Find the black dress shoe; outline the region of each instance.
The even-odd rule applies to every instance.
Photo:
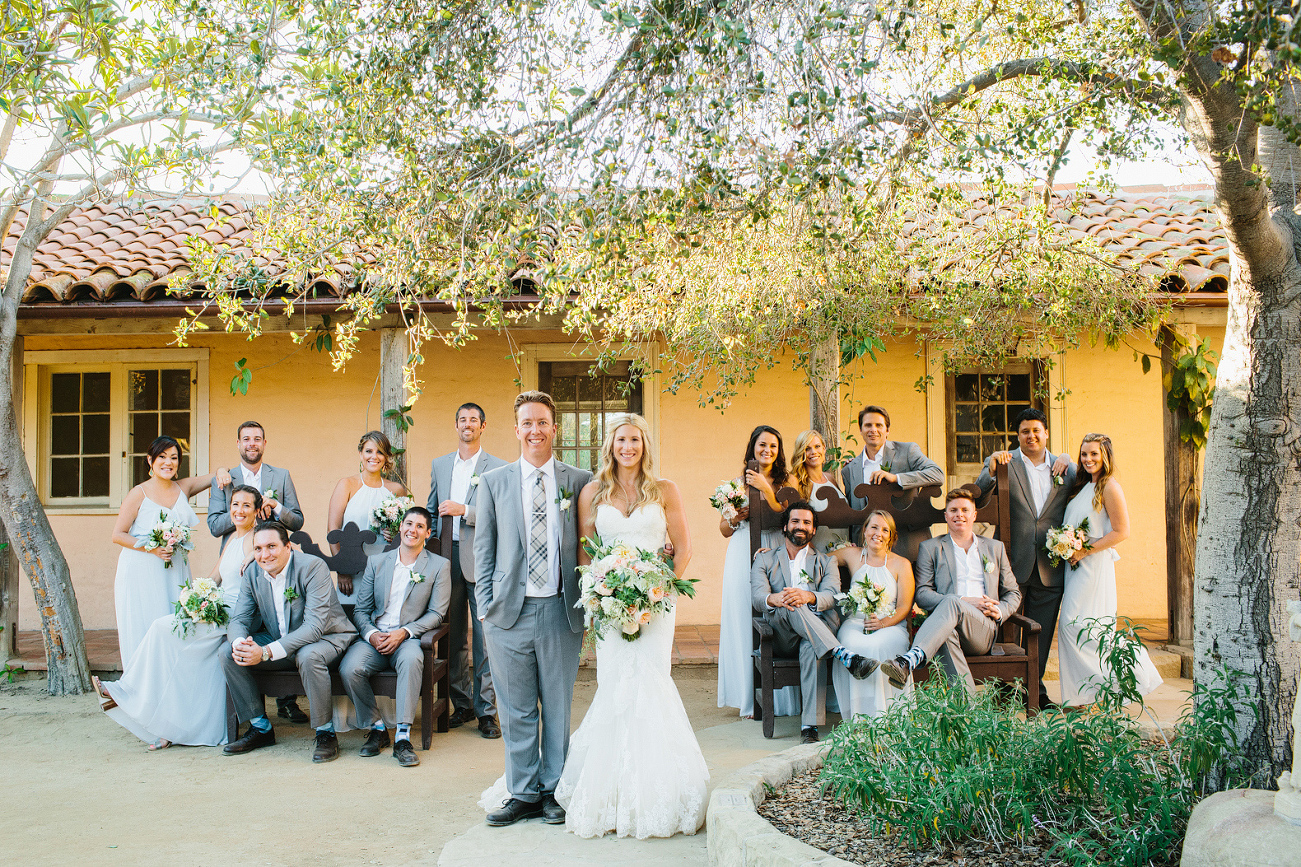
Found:
[[[879,668],[887,677],[891,685],[898,689],[903,689],[912,670],[903,656],[881,662]]]
[[[861,680],[867,677],[877,670],[880,665],[877,660],[857,654],[851,654],[848,668],[849,672],[853,678]]]
[[[421,764],[410,741],[403,739],[395,742],[393,748],[393,756],[402,767],[413,767]]]
[[[501,731],[496,720],[491,716],[486,715],[478,718],[478,728],[483,738],[488,739],[497,739],[501,737]]]
[[[282,719],[285,719],[295,724],[305,724],[309,723],[309,718],[297,705],[297,696],[293,696],[277,699],[277,716]]]
[[[811,744],[819,742],[819,734],[816,726],[809,726],[801,729],[801,744]]]
[[[449,716],[449,729],[460,727],[465,723],[475,720],[476,716],[471,708],[461,708],[453,711]]]
[[[276,743],[274,729],[270,729],[264,732],[251,726],[244,736],[230,743],[223,747],[223,754],[232,755],[246,753],[261,747],[270,746]]]
[[[359,755],[363,757],[373,757],[379,755],[380,751],[389,745],[390,739],[387,730],[378,730],[372,728],[369,732],[365,741],[359,751]]]
[[[321,763],[335,760],[338,756],[338,741],[337,736],[334,732],[318,731],[315,738],[315,747],[312,760],[316,763]]]
[[[489,826],[498,827],[509,826],[520,820],[541,817],[543,808],[541,802],[530,803],[512,797],[504,803],[502,808],[488,814],[485,821]]]
[[[548,794],[544,796],[542,803],[542,817],[545,823],[550,824],[564,824],[565,820],[565,810],[556,800],[553,794]]]

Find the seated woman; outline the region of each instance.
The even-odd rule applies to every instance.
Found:
[[[867,619],[860,612],[843,620],[836,636],[847,650],[878,661],[889,659],[906,652],[909,646],[909,638],[905,621],[912,607],[915,587],[912,566],[907,559],[890,551],[898,536],[894,518],[886,511],[876,510],[869,514],[863,530],[863,547],[844,546],[831,555],[852,574],[852,585],[869,579],[884,590],[882,605],[887,612],[893,605],[893,614]],[[879,670],[862,680],[852,679],[844,666],[831,666],[833,681],[842,717],[847,719],[860,714],[874,716],[881,715],[898,692]]]
[[[178,743],[190,745],[217,745],[226,743],[226,683],[217,653],[225,637],[225,628],[211,624],[195,623],[186,635],[177,634],[175,613],[154,620],[134,654],[131,667],[119,681],[103,683],[93,678],[107,715],[157,750]],[[253,529],[263,496],[253,487],[242,485],[232,490],[229,513],[235,527],[210,577],[221,587],[225,604],[233,607],[243,583],[243,570],[252,558]]]

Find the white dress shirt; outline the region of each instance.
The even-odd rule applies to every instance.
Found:
[[[525,522],[526,564],[527,560],[527,546],[532,537],[533,521],[533,495],[536,474],[540,470],[543,474],[547,509],[548,531],[548,581],[542,588],[535,587],[532,581],[526,581],[525,596],[530,597],[548,597],[558,595],[560,588],[561,515],[560,511],[554,458],[549,459],[542,467],[535,467],[521,456],[518,462],[520,467],[522,502]],[[575,508],[572,491],[570,509]]]
[[[282,639],[287,633],[288,629],[286,609],[288,601],[285,597],[286,582],[293,556],[292,551],[283,569],[275,576],[268,576],[271,590],[271,595],[276,614],[279,633]],[[277,660],[283,658],[287,655],[281,642],[277,640],[268,645],[272,660]]]
[[[873,473],[882,469],[881,460],[884,457],[885,449],[884,443],[877,453],[875,458],[868,457],[865,449],[861,454],[861,461],[863,469],[863,481],[870,483],[871,479]]]
[[[1033,464],[1021,451],[1020,457],[1025,469],[1031,492],[1034,509],[1036,516],[1041,514],[1051,489],[1051,466],[1046,453],[1042,462],[1038,465]]]
[[[791,588],[812,591],[811,577],[806,574],[809,548],[807,545],[799,550],[793,559],[789,555],[789,550],[783,541],[782,546],[782,554],[787,557],[791,580]],[[769,610],[774,610],[775,606],[768,604]]]
[[[411,566],[402,563],[400,553],[394,569],[384,610],[375,622],[377,628],[373,628],[362,637],[368,642],[370,637],[377,632],[390,632],[401,626],[401,612],[412,577]]]
[[[248,469],[246,465],[242,466],[242,470],[244,478],[243,484],[255,488],[261,493],[265,492],[262,482],[262,476],[263,464],[259,463],[258,469],[256,473],[251,473]],[[274,509],[274,514],[278,519],[281,515],[284,507],[278,502],[283,495],[283,491],[276,491],[278,504]]]
[[[950,542],[954,550],[956,571],[955,580],[956,594],[962,597],[977,597],[986,595],[986,586],[978,541],[973,538],[970,548],[965,551],[950,537]]]
[[[464,505],[468,498],[474,467],[478,460],[480,451],[476,451],[470,458],[462,460],[458,452],[455,456],[452,470],[449,495],[449,499],[457,503]],[[452,537],[455,542],[460,540],[459,532],[461,516],[453,516]]]

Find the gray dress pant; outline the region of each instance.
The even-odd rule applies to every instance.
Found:
[[[1043,678],[1053,639],[1056,633],[1056,627],[1064,591],[1064,581],[1059,581],[1055,586],[1045,586],[1039,582],[1037,572],[1021,588],[1024,600],[1024,615],[1042,627],[1039,637],[1039,680],[1040,708],[1045,707],[1048,697]]]
[[[827,668],[823,661],[840,643],[834,631],[839,625],[839,615],[834,608],[817,613],[806,605],[795,609],[777,608],[765,612],[765,618],[774,629],[774,648],[777,654],[788,657],[797,655],[800,661],[801,727],[819,726],[825,723]]]
[[[508,630],[485,621],[485,636],[496,690],[498,716],[506,749],[505,776],[510,796],[533,804],[554,791],[566,758],[569,743],[573,689],[579,665],[583,634],[571,631],[563,597],[525,598],[517,622]]]
[[[323,638],[300,648],[291,656],[265,662],[249,667],[241,666],[233,660],[230,640],[224,641],[218,652],[228,688],[232,696],[239,721],[246,722],[265,714],[264,699],[252,674],[252,670],[278,670],[297,669],[308,697],[310,722],[313,727],[323,726],[331,722],[333,717],[333,705],[329,666],[342,655],[347,646],[355,637],[355,633],[343,633]],[[265,646],[275,640],[267,634],[251,636],[258,645]]]
[[[954,594],[943,598],[918,630],[912,646],[921,648],[925,653],[928,661],[935,659],[938,653],[948,675],[962,679],[969,690],[974,690],[974,682],[964,654],[985,655],[993,647],[1000,623],[988,617],[977,608]]]
[[[384,655],[366,641],[357,641],[347,650],[340,665],[340,674],[345,690],[355,706],[359,725],[372,726],[380,717],[377,711],[375,695],[370,682],[370,677],[381,671],[394,670],[397,675],[396,690],[397,724],[413,724],[421,692],[424,656],[419,639],[408,638],[392,654]]]
[[[495,715],[496,698],[492,682],[491,669],[484,645],[483,625],[478,619],[474,585],[464,580],[461,565],[459,541],[454,541],[452,551],[452,593],[448,616],[451,652],[450,669],[451,684],[450,693],[454,710],[472,708],[476,718]],[[471,660],[474,668],[471,674]]]

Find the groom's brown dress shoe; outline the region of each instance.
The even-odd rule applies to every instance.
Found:
[[[491,715],[486,715],[478,718],[478,728],[483,738],[488,739],[497,739],[501,737],[501,730],[496,720]]]
[[[316,731],[315,746],[312,760],[316,763],[320,763],[332,761],[338,757],[338,741],[337,736],[334,732],[326,731]]]
[[[545,823],[550,824],[565,824],[565,810],[556,800],[553,794],[547,794],[543,796],[542,807],[542,817]]]
[[[263,732],[255,727],[251,726],[244,736],[226,745],[223,749],[223,754],[232,755],[246,753],[262,747],[274,745],[276,741],[273,728]]]
[[[503,807],[488,814],[485,821],[489,826],[498,827],[509,826],[521,820],[539,817],[543,815],[543,806],[541,801],[532,803],[512,798],[503,803]]]

